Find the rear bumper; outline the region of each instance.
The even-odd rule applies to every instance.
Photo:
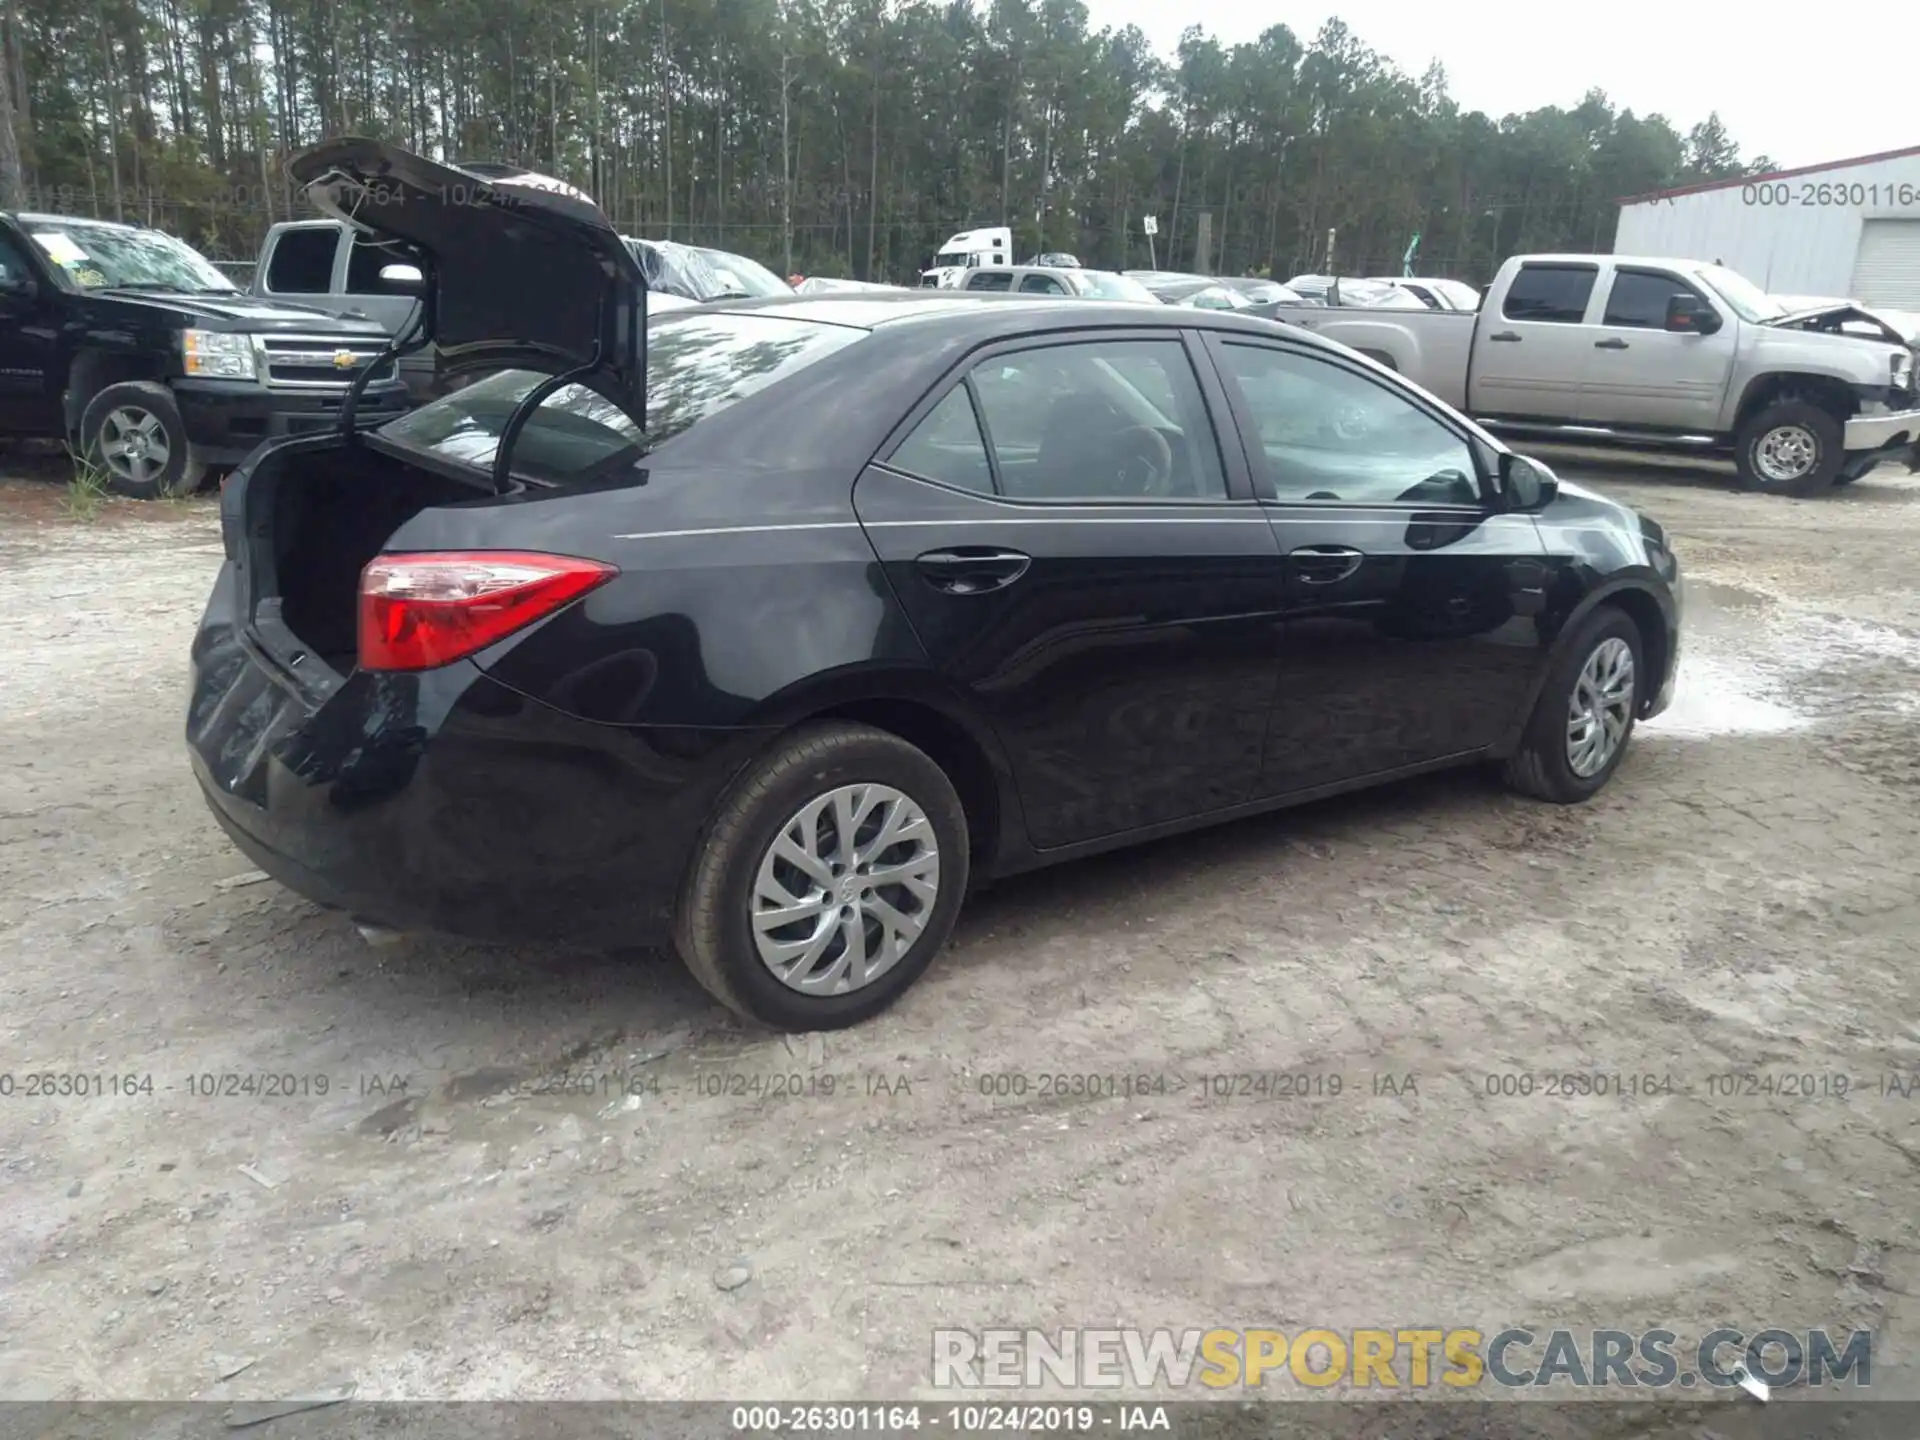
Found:
[[[212,465],[236,465],[264,441],[322,432],[337,426],[345,395],[326,391],[306,392],[275,389],[244,381],[180,379],[173,382],[174,392],[196,457]],[[397,380],[369,387],[360,400],[357,413],[362,422],[386,420],[405,413],[413,404],[405,385]]]
[[[583,722],[512,690],[465,661],[420,674],[351,675],[318,704],[232,624],[233,570],[226,566],[194,643],[187,737],[191,766],[220,825],[258,868],[316,902],[401,929],[426,930],[491,941],[554,942],[606,948],[659,944],[667,937],[681,880],[718,794],[764,736],[761,731],[674,731]]]

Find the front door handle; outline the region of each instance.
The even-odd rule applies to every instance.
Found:
[[[1515,332],[1508,330],[1489,334],[1489,340],[1495,342],[1520,342],[1523,337]]]
[[[1296,549],[1288,553],[1301,583],[1311,585],[1333,584],[1349,578],[1359,570],[1365,558],[1362,552],[1348,547],[1328,546],[1310,546]]]
[[[932,588],[947,594],[966,595],[989,592],[1012,584],[1024,575],[1031,564],[1031,558],[1023,553],[982,547],[957,547],[920,555],[915,562],[922,576]]]
[[[1606,350],[1624,350],[1630,347],[1627,342],[1617,337],[1595,342],[1594,348]]]

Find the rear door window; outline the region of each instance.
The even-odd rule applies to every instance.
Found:
[[[1066,293],[1065,287],[1054,277],[1032,274],[1022,277],[1018,288],[1022,292],[1060,295]]]
[[[1596,267],[1543,264],[1528,264],[1521,267],[1509,287],[1502,306],[1502,314],[1509,319],[1519,321],[1577,324],[1583,320],[1597,275]]]
[[[587,386],[567,386],[545,400],[527,423],[512,453],[515,473],[551,485],[592,479],[618,460],[636,459],[750,395],[867,336],[864,329],[767,315],[694,313],[678,311],[651,326],[648,335],[648,425],[644,433],[620,407]],[[387,424],[377,433],[392,444],[484,471],[492,466],[502,431],[515,406],[544,377],[528,370],[497,372]]]
[[[1012,275],[1007,272],[983,272],[969,277],[966,288],[973,291],[1006,291],[1011,289]]]
[[[327,294],[331,291],[334,266],[341,232],[329,226],[284,231],[276,240],[267,270],[266,287],[268,291],[281,294]]]
[[[1024,500],[1162,499],[1225,498],[1226,486],[1214,429],[1192,366],[1180,340],[1093,340],[1045,346],[989,358],[976,366],[969,377],[992,448],[1002,494]]]
[[[989,460],[967,385],[956,386],[926,417],[892,455],[888,463],[907,472],[978,493],[992,493],[994,488]]]

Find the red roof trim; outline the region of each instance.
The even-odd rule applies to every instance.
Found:
[[[1907,148],[1757,175],[1735,177],[1620,198],[1617,203],[1623,205],[1639,203],[1811,174],[1920,155],[1920,145]]]

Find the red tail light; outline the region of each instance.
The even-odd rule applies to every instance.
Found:
[[[595,561],[538,552],[410,552],[377,556],[361,574],[358,629],[359,667],[367,670],[410,671],[435,668],[474,653],[552,613],[616,575],[617,568]]]

